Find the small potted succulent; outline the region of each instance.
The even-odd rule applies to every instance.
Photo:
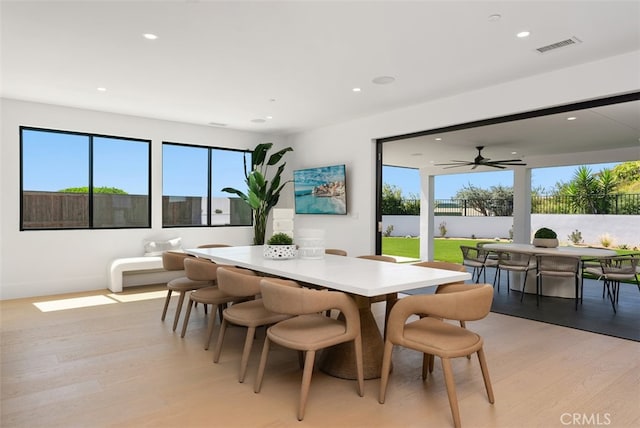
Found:
[[[273,235],[269,238],[264,248],[263,254],[265,258],[282,260],[296,258],[297,248],[293,243],[293,238],[288,234],[280,232]]]
[[[534,237],[532,244],[537,247],[542,247],[553,248],[558,247],[559,243],[558,241],[556,232],[548,228],[543,227],[539,229],[535,232]]]

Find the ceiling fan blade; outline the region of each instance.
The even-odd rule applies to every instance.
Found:
[[[469,165],[473,164],[472,162],[462,161],[452,161],[452,163],[442,163],[434,164],[434,166],[438,166],[455,165],[463,166],[465,165]]]
[[[499,163],[516,162],[522,162],[522,159],[505,159],[503,160],[499,160],[491,161],[491,162],[495,163]]]
[[[454,165],[450,166],[446,166],[442,169],[448,169],[462,167],[470,165],[471,164],[456,164]]]
[[[518,162],[490,162],[487,164],[505,165],[521,166],[525,166],[527,165],[526,163]]]

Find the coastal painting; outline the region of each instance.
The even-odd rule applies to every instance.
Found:
[[[345,165],[335,165],[331,166],[305,169],[294,171],[294,182],[295,210],[296,214],[334,214],[343,215],[347,214],[346,202]]]

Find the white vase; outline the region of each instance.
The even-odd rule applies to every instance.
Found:
[[[264,245],[263,253],[264,257],[268,259],[281,260],[291,259],[296,257],[297,252],[296,245],[270,245],[266,244],[268,245]]]

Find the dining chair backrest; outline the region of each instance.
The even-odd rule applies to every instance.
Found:
[[[164,251],[161,256],[163,268],[168,271],[175,271],[184,270],[184,260],[187,258],[194,258],[187,253],[172,251]]]
[[[463,257],[463,261],[472,261],[481,263],[485,263],[488,255],[488,251],[476,247],[461,245],[460,247]]]
[[[325,254],[329,254],[343,256],[347,256],[347,251],[340,249],[331,248],[327,248],[326,250],[325,248]]]
[[[446,270],[460,272],[467,272],[467,268],[463,265],[449,262],[439,261],[424,261],[411,264],[414,266]],[[456,281],[458,282],[453,282],[439,285],[436,290],[436,294],[443,293],[453,292],[457,291],[464,290],[466,286],[464,281]],[[464,287],[458,287],[458,285],[462,285]]]
[[[272,278],[263,278],[260,285],[263,301],[265,308],[273,312],[291,315],[302,315],[319,313],[331,309],[337,309],[344,315],[348,331],[344,333],[350,334],[354,331],[360,329],[360,323],[359,312],[354,300],[345,293],[336,291],[310,289],[287,286],[281,281],[276,281]]]
[[[580,258],[576,256],[541,254],[536,255],[538,272],[543,275],[552,276],[562,276],[577,275],[580,267]]]
[[[399,300],[392,309],[387,326],[387,335],[392,340],[400,338],[404,335],[404,325],[408,317],[414,314],[422,314],[451,320],[470,321],[479,320],[487,316],[490,311],[493,299],[493,287],[488,284],[467,284],[462,291],[450,293],[423,295],[413,295]]]
[[[362,256],[358,256],[358,258],[372,260],[387,262],[396,263],[397,261],[394,257],[381,255],[360,255]]]
[[[498,265],[500,268],[519,267],[525,268],[528,267],[535,267],[535,263],[536,259],[534,254],[525,252],[511,250],[509,251],[497,251],[498,259]]]
[[[186,277],[191,280],[196,281],[213,281],[217,280],[217,269],[222,266],[215,263],[207,259],[197,258],[193,257],[184,259],[184,266]]]
[[[640,259],[631,255],[627,256],[619,256],[601,259],[601,267],[603,274],[607,276],[616,275],[625,275],[631,278],[638,274],[638,264]]]
[[[225,267],[218,268],[217,273],[218,288],[225,293],[232,296],[245,297],[254,296],[260,294],[260,282],[263,277],[257,276],[252,270],[237,268]]]

